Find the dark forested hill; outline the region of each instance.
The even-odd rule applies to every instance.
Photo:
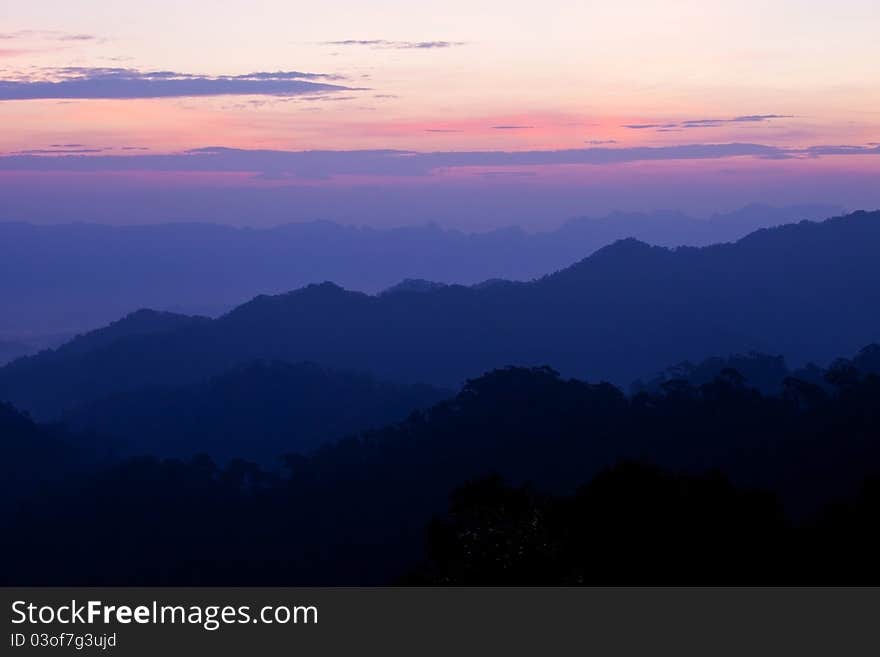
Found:
[[[165,332],[209,321],[204,317],[194,317],[174,313],[157,311],[146,309],[142,309],[131,313],[105,327],[77,336],[57,349],[57,353],[63,355],[76,353],[80,354],[104,347],[121,338],[129,338]]]
[[[850,360],[822,373],[830,389],[789,378],[781,395],[765,396],[744,384],[732,369],[699,387],[681,383],[629,398],[613,386],[566,379],[547,368],[507,368],[470,381],[459,394],[400,423],[323,446],[311,454],[288,456],[284,472],[269,472],[239,459],[218,467],[204,456],[185,460],[133,459],[73,482],[66,488],[22,506],[0,546],[0,583],[39,584],[384,584],[411,571],[420,559],[431,558],[421,576],[434,583],[713,583],[877,583],[879,488],[862,484],[880,469],[880,378],[860,372]],[[494,474],[517,486],[530,482],[532,495],[490,483],[469,485],[455,494],[451,511],[432,526],[425,555],[425,528],[432,516],[444,512],[452,489]],[[622,460],[651,463],[683,476],[673,476],[648,468],[619,468],[599,474]]]
[[[70,428],[112,436],[124,453],[187,457],[204,452],[220,462],[235,457],[275,465],[278,456],[284,453],[310,450],[322,443],[364,430],[384,426],[404,419],[415,410],[431,406],[453,393],[424,385],[399,385],[377,381],[369,376],[328,370],[312,363],[292,364],[256,361],[199,383],[182,387],[158,387],[119,393],[79,407],[63,418]]]
[[[616,213],[600,219],[573,219],[558,229],[543,233],[528,233],[518,227],[471,234],[432,225],[379,229],[315,222],[285,225],[269,229],[248,229],[210,224],[172,224],[145,226],[111,226],[88,224],[45,226],[0,222],[0,260],[3,264],[0,293],[6,312],[0,315],[0,334],[24,336],[88,330],[144,306],[214,316],[260,293],[277,293],[329,279],[348,289],[375,293],[406,278],[419,278],[470,285],[491,278],[527,280],[565,266],[620,238],[632,237],[663,246],[691,245],[698,246],[737,239],[756,229],[808,219],[820,219],[839,213],[838,208],[823,206],[773,207],[754,205],[729,214],[698,220],[676,212]]]
[[[19,357],[27,354],[33,351],[32,347],[26,344],[20,342],[0,340],[0,366],[1,366]]]
[[[551,365],[570,375],[625,384],[671,363],[755,350],[782,355],[796,367],[806,360],[826,362],[839,353],[850,353],[880,337],[880,213],[861,212],[819,223],[808,222],[758,231],[735,243],[699,248],[665,249],[630,240],[614,243],[572,266],[531,283],[404,288],[390,294],[371,296],[326,283],[275,296],[259,296],[217,319],[191,321],[172,330],[120,337],[81,353],[49,352],[0,368],[0,397],[43,417],[53,417],[76,405],[117,392],[156,385],[175,386],[193,383],[256,358],[316,362],[328,367],[369,372],[390,380],[450,385],[493,368],[509,365]]]
[[[73,475],[83,473],[106,461],[108,442],[100,442],[88,435],[74,436],[59,427],[37,425],[31,419],[8,404],[0,402],[0,513],[7,513],[9,504],[14,506],[18,499],[46,486],[51,486]]]

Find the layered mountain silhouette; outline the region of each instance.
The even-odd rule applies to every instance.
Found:
[[[566,374],[627,385],[672,363],[756,350],[781,355],[797,366],[808,360],[827,362],[839,353],[851,353],[878,338],[880,319],[880,212],[861,212],[819,223],[808,222],[758,231],[737,242],[701,248],[666,249],[627,239],[602,249],[574,265],[530,283],[497,282],[476,286],[406,286],[389,294],[372,296],[325,283],[274,296],[261,295],[215,320],[141,311],[97,332],[87,334],[58,349],[16,361],[0,369],[0,396],[40,418],[56,418],[80,405],[112,394],[150,387],[191,385],[253,360],[310,361],[335,369],[370,372],[385,380],[451,386],[491,369],[508,365],[553,365]]]
[[[672,363],[756,350],[781,355],[797,366],[808,360],[827,362],[840,353],[852,353],[880,336],[880,212],[860,212],[819,223],[805,222],[756,232],[735,243],[699,248],[666,249],[627,239],[608,246],[570,267],[527,284],[499,281],[477,286],[416,286],[377,296],[349,291],[330,283],[309,286],[286,294],[257,297],[215,320],[170,316],[172,325],[141,321],[156,314],[137,313],[97,333],[88,334],[61,348],[18,360],[0,369],[0,396],[41,418],[56,418],[78,406],[111,394],[154,386],[190,385],[253,360],[312,361],[331,368],[369,372],[391,381],[456,386],[467,378],[503,365],[554,365],[567,375],[626,384]]]
[[[68,342],[77,335],[76,332],[70,333],[46,333],[30,336],[25,340],[10,340],[0,339],[0,366],[24,356],[32,355],[44,350],[56,348]]]
[[[27,344],[15,341],[4,341],[0,340],[0,365],[3,365],[15,359],[33,352],[33,348]]]
[[[840,210],[823,206],[773,207],[754,205],[729,214],[699,220],[674,212],[614,214],[601,219],[573,219],[555,231],[530,234],[516,227],[473,235],[432,225],[390,229],[363,228],[320,222],[286,225],[271,229],[242,229],[210,224],[175,224],[121,227],[86,224],[39,226],[20,223],[0,223],[0,259],[4,270],[0,290],[6,312],[0,315],[0,333],[27,342],[41,334],[90,330],[143,306],[192,314],[217,315],[260,293],[278,293],[327,279],[352,290],[376,293],[407,278],[434,280],[445,283],[472,284],[491,278],[528,280],[563,267],[616,240],[630,236],[661,246],[704,245],[737,239],[758,228],[831,216]]]
[[[87,431],[112,437],[123,453],[186,457],[204,452],[220,462],[238,457],[274,466],[280,454],[312,450],[320,444],[371,428],[377,428],[403,420],[414,410],[432,406],[453,392],[422,385],[398,385],[377,381],[369,376],[328,370],[312,363],[291,364],[259,361],[244,365],[200,383],[182,387],[156,387],[119,393],[81,406],[64,417],[65,424],[79,432]]]

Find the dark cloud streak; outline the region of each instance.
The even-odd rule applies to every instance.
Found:
[[[757,115],[746,115],[725,119],[694,119],[671,123],[626,124],[622,126],[629,129],[640,130],[652,129],[661,132],[677,131],[681,129],[708,128],[712,128],[730,124],[753,123],[757,123],[780,119],[794,118],[794,115],[766,114],[761,114]]]
[[[108,149],[98,148],[75,148],[65,149],[51,148],[49,149],[34,149],[19,151],[16,154],[27,155],[65,154],[81,154],[100,153],[105,151]]]
[[[51,79],[28,79],[0,80],[0,101],[47,99],[128,99],[194,97],[233,95],[263,95],[290,96],[355,90],[355,88],[326,83],[339,78],[332,75],[294,71],[261,72],[239,75],[210,77],[169,71],[142,72],[134,69],[68,67],[50,70]]]
[[[99,40],[93,35],[77,33],[69,33],[60,31],[48,30],[20,30],[13,32],[8,32],[0,33],[0,40],[21,40],[34,41],[38,40],[43,41],[77,42],[92,41]]]
[[[444,49],[466,45],[466,42],[438,41],[395,41],[380,39],[370,39],[366,40],[350,39],[345,40],[329,41],[322,42],[321,45],[334,46],[364,46],[376,49],[419,50]]]

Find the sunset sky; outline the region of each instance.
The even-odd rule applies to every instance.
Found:
[[[329,218],[353,223],[398,224],[435,220],[473,230],[517,223],[540,229],[577,214],[670,207],[702,215],[750,203],[830,202],[850,209],[880,206],[880,11],[875,0],[741,0],[736,3],[688,0],[618,0],[614,2],[446,1],[440,11],[400,0],[295,3],[282,0],[153,0],[149,3],[43,0],[31,3],[7,3],[0,24],[0,189],[7,202],[2,220],[147,222],[193,219],[249,224]],[[218,215],[214,204],[247,206],[258,190],[273,209],[250,216]],[[419,199],[433,207],[420,213]]]

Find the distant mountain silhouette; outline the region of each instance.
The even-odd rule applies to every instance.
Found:
[[[171,331],[207,322],[209,318],[201,317],[195,317],[169,312],[163,312],[147,309],[142,309],[129,314],[105,327],[91,331],[86,334],[80,335],[65,343],[56,350],[58,354],[84,353],[107,346],[121,338],[129,338]]]
[[[432,291],[446,286],[446,284],[422,279],[406,279],[382,291],[381,294],[385,295],[403,292],[423,292]]]
[[[479,287],[448,286],[374,296],[348,291],[329,283],[310,286],[282,295],[257,297],[216,320],[192,319],[173,329],[138,335],[125,335],[85,351],[70,346],[17,361],[0,369],[0,397],[41,417],[56,417],[79,404],[118,392],[153,386],[179,386],[193,383],[255,359],[316,362],[331,368],[370,372],[387,380],[455,386],[468,377],[500,366],[552,364],[566,374],[625,385],[675,362],[700,360],[716,355],[759,351],[781,355],[796,366],[809,360],[825,363],[839,353],[851,353],[880,336],[880,214],[861,212],[819,223],[807,222],[756,232],[735,243],[699,248],[666,249],[627,239],[604,248],[572,266],[530,283],[495,282]]]
[[[403,420],[413,411],[430,406],[449,396],[453,392],[425,386],[406,386],[379,382],[368,376],[332,371],[310,363],[291,364],[257,361],[221,374],[205,382],[178,388],[150,388],[120,393],[79,407],[65,416],[64,421],[75,430],[92,432],[114,437],[121,450],[128,454],[186,457],[205,452],[221,462],[236,457],[273,465],[281,453],[311,450],[322,443],[371,428],[377,428]]]
[[[0,340],[0,366],[24,356],[32,355],[44,350],[56,348],[68,342],[77,335],[73,333],[43,333],[36,335],[31,335],[25,340]]]
[[[3,365],[15,359],[33,352],[35,350],[29,345],[21,342],[7,341],[0,340],[0,365]]]
[[[516,227],[472,235],[431,225],[391,229],[373,229],[318,222],[286,225],[271,229],[242,229],[210,224],[177,224],[123,227],[83,224],[37,226],[20,223],[0,223],[0,260],[5,274],[0,279],[0,295],[6,312],[0,315],[0,333],[28,343],[32,335],[89,330],[138,308],[150,307],[190,314],[218,315],[259,293],[277,293],[329,279],[348,289],[376,293],[407,278],[471,285],[490,278],[528,280],[567,265],[616,240],[631,236],[660,246],[703,245],[737,239],[758,228],[807,219],[820,219],[839,213],[839,208],[822,206],[772,207],[756,205],[700,221],[675,212],[614,214],[602,219],[575,219],[550,232],[530,234]]]

